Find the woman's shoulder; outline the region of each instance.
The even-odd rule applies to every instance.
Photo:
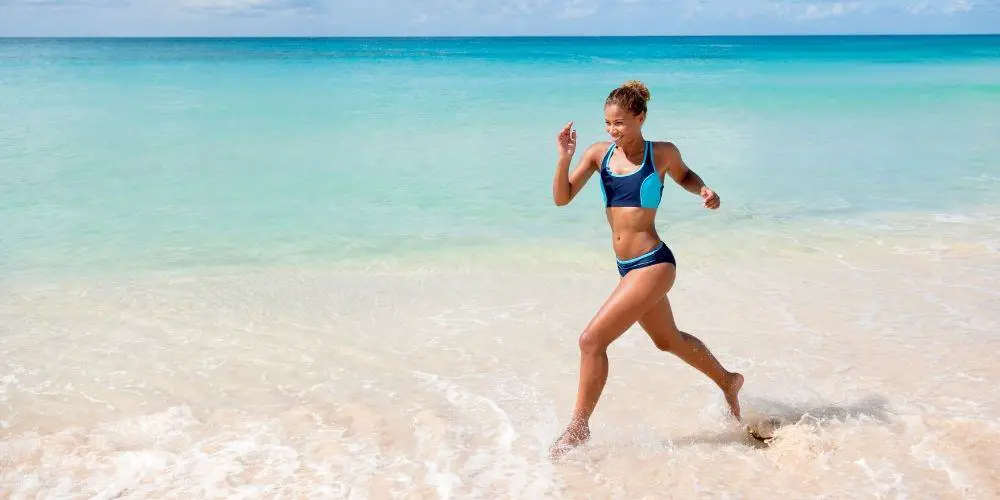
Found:
[[[605,152],[609,149],[611,145],[611,141],[598,141],[591,144],[588,149],[589,150]]]
[[[649,142],[651,143],[655,151],[677,151],[678,149],[677,145],[674,142],[665,140],[650,140]]]
[[[598,161],[602,159],[604,155],[606,155],[612,144],[610,141],[598,141],[591,144],[585,151],[585,155],[589,156]]]
[[[658,157],[662,156],[662,157],[666,158],[675,156],[679,154],[679,148],[673,141],[655,141],[651,140],[650,142],[653,148],[653,153]]]
[[[664,166],[668,168],[672,165],[676,164],[680,156],[680,151],[676,144],[670,141],[650,141],[653,148],[652,156],[654,165],[660,168]]]

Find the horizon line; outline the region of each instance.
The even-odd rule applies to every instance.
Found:
[[[42,35],[0,35],[0,39],[260,39],[264,38],[281,39],[455,39],[510,38],[610,38],[624,39],[655,38],[783,38],[880,37],[947,37],[1000,36],[1000,32],[924,32],[857,32],[855,33],[774,33],[744,34],[649,34],[627,35],[583,34],[495,34],[473,35],[356,35],[304,35],[250,34],[228,35]]]

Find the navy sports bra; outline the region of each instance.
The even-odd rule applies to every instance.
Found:
[[[608,163],[616,146],[613,142],[601,162],[600,174],[602,193],[606,207],[630,207],[657,208],[660,203],[663,188],[663,184],[653,162],[652,146],[650,141],[645,141],[645,148],[642,165],[636,170],[628,174],[616,174],[611,171]]]

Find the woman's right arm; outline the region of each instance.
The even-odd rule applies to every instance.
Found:
[[[567,205],[578,193],[596,170],[596,163],[594,159],[595,144],[586,150],[580,160],[577,167],[571,174],[568,172],[576,146],[576,132],[571,129],[573,122],[569,122],[559,134],[557,143],[559,155],[553,180],[552,192],[554,201],[557,206]]]

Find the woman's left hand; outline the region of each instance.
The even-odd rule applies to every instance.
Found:
[[[712,190],[706,186],[701,188],[700,193],[703,200],[703,206],[710,209],[716,209],[720,207],[721,201],[717,193]]]

